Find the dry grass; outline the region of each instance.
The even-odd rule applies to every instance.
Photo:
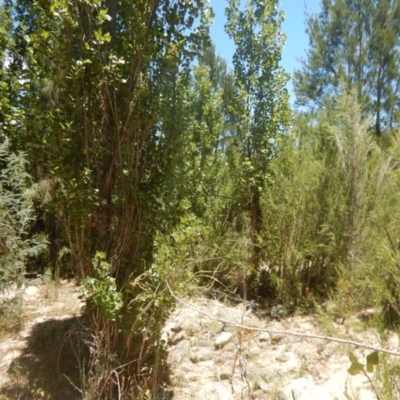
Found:
[[[24,310],[22,306],[22,299],[18,298],[13,299],[3,299],[0,304],[0,341],[16,334],[22,330],[26,320],[26,315]]]

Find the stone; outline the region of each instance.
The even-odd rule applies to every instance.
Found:
[[[183,329],[175,322],[170,322],[166,324],[162,331],[162,333],[161,340],[165,343],[170,343],[170,341],[174,334],[175,334],[181,331]]]
[[[198,348],[199,347],[213,347],[214,345],[214,344],[212,340],[203,339],[201,340],[197,343]]]
[[[265,367],[261,370],[260,371],[259,375],[260,377],[265,383],[273,385],[280,383],[285,374],[280,368],[280,366],[272,366],[268,367]],[[265,387],[260,384],[261,388],[264,389],[264,388]]]
[[[190,356],[190,360],[194,363],[196,363],[213,359],[214,354],[213,353],[211,349],[207,348],[199,348],[191,352]]]
[[[248,326],[252,328],[260,328],[264,325],[263,324],[259,318],[255,316],[250,316],[252,317],[248,320],[245,320],[244,325]]]
[[[39,292],[39,287],[37,286],[27,286],[25,289],[24,294],[28,296],[34,296],[38,294]]]
[[[214,341],[214,344],[216,348],[218,348],[224,345],[230,341],[233,335],[231,332],[223,332],[217,336]]]
[[[271,337],[269,333],[267,332],[263,332],[259,335],[258,339],[260,343],[266,343],[264,342],[270,343],[271,341]]]
[[[281,305],[275,305],[277,306],[273,306],[271,310],[271,317],[274,319],[280,320],[281,319],[285,316],[286,312],[283,306]]]
[[[273,333],[270,338],[271,340],[271,344],[276,344],[280,342],[286,338],[286,335],[278,333]]]
[[[281,362],[285,362],[289,361],[290,357],[289,356],[285,354],[283,354],[276,356],[275,360]]]
[[[171,338],[168,342],[171,345],[175,345],[186,338],[186,335],[184,331],[181,331],[179,332]]]
[[[300,378],[294,380],[287,386],[282,390],[290,399],[301,400],[317,399],[332,400],[339,398],[343,398],[342,393],[333,387],[321,386],[315,384],[312,380],[305,378]],[[363,400],[366,399],[373,398],[373,396],[371,397],[360,396]]]
[[[193,367],[192,363],[186,362],[182,362],[180,366],[179,365],[181,372],[182,372],[186,374],[191,372],[193,371]]]
[[[175,333],[177,333],[181,331],[182,329],[182,327],[176,324],[172,324],[170,328],[171,331]]]
[[[216,356],[215,361],[216,363],[224,365],[222,364],[224,364],[232,359],[232,354],[230,353],[224,352],[223,354]]]
[[[187,360],[188,351],[186,351],[182,349],[175,349],[174,351],[170,351],[169,356],[169,361],[174,364],[178,365],[182,363],[186,358]]]
[[[174,393],[174,400],[235,400],[239,399],[268,400],[332,400],[345,398],[346,385],[349,385],[352,394],[363,400],[376,400],[365,378],[361,374],[350,378],[347,373],[348,357],[333,351],[334,345],[326,344],[280,333],[261,332],[237,328],[205,317],[179,305],[166,325],[170,342],[179,339],[178,344],[168,346],[168,364],[173,377]],[[290,330],[307,333],[320,333],[318,322],[313,316],[294,316],[281,321],[268,318],[264,320],[257,313],[258,318],[253,318],[255,314],[246,316],[244,306],[234,307],[208,299],[194,299],[189,303],[194,307],[208,313],[212,310],[217,311],[226,319],[239,322],[242,317],[244,325],[261,323],[272,330],[279,331]],[[248,383],[253,391],[250,396],[246,383],[241,376],[241,367],[246,374]],[[391,344],[395,349],[398,345],[396,336]],[[327,361],[326,355],[332,352],[333,356]],[[240,342],[241,349],[237,348]],[[175,380],[181,384],[176,385]]]
[[[229,332],[234,333],[238,332],[240,328],[236,327],[238,326],[230,325],[225,325],[224,330],[225,332]]]
[[[288,396],[282,391],[281,390],[278,394],[276,399],[279,400],[290,400]]]
[[[258,346],[251,346],[253,347],[249,347],[248,352],[249,356],[253,358],[255,358],[260,355],[260,350]]]
[[[188,333],[191,334],[193,334],[201,331],[201,325],[199,322],[191,320],[192,319],[187,318],[181,322],[180,327]]]
[[[229,342],[224,346],[223,347],[223,351],[234,351],[238,348],[237,347],[233,342]]]
[[[224,324],[218,321],[212,320],[203,323],[203,332],[206,331],[208,337],[211,337],[216,335],[222,331],[224,327]]]
[[[253,399],[257,400],[261,400],[265,399],[265,395],[264,391],[260,390],[262,389],[258,389],[254,391],[253,390],[252,397]]]
[[[220,373],[220,379],[223,380],[229,379],[231,378],[234,371],[233,367],[233,363],[230,361],[229,361],[222,366]]]

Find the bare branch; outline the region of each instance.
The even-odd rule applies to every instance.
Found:
[[[381,348],[347,339],[342,339],[334,337],[311,334],[287,330],[278,330],[266,328],[259,328],[251,327],[232,321],[221,318],[214,317],[214,316],[198,309],[189,304],[183,300],[177,297],[170,287],[167,281],[166,284],[171,294],[177,302],[194,311],[205,316],[210,319],[220,322],[227,325],[232,326],[246,330],[251,331],[265,332],[290,336],[301,337],[318,340],[322,340],[339,343],[346,344],[375,351],[386,354],[400,357],[400,352],[393,351],[386,349]]]

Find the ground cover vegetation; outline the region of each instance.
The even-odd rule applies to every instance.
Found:
[[[398,125],[400,2],[393,0],[322,0],[322,12],[308,17],[309,49],[301,69],[294,74],[294,85],[301,111],[291,111],[286,86],[289,76],[279,65],[284,39],[281,29],[282,16],[276,0],[248,0],[243,8],[238,0],[228,0],[226,32],[236,45],[232,71],[214,49],[207,30],[213,15],[205,0],[184,1],[6,0],[0,7],[0,239],[1,286],[21,280],[28,265],[31,272],[51,271],[53,278],[72,274],[82,285],[95,346],[86,374],[85,395],[87,399],[156,398],[165,369],[159,331],[174,305],[170,289],[180,294],[193,284],[259,301],[281,302],[288,312],[311,310],[329,299],[336,302],[343,317],[360,308],[374,307],[384,328],[400,323],[400,211],[399,184],[400,137]]]

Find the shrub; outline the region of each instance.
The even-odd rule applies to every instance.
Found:
[[[364,120],[357,104],[351,96],[344,96],[337,100],[335,110],[323,110],[315,118],[300,117],[290,135],[282,140],[279,152],[271,165],[269,180],[270,184],[263,195],[265,272],[276,293],[285,304],[308,305],[334,295],[338,289],[348,294],[348,303],[360,305],[364,300],[372,299],[366,292],[369,286],[366,265],[376,264],[377,249],[385,235],[382,228],[397,209],[396,202],[388,190],[391,186],[392,174],[390,155],[375,142],[368,129],[368,121]]]
[[[45,237],[40,235],[29,235],[30,228],[35,219],[33,200],[34,194],[30,187],[30,177],[26,170],[27,161],[25,153],[18,153],[10,152],[10,147],[7,140],[0,144],[0,265],[1,269],[0,282],[0,290],[11,283],[20,283],[23,277],[25,270],[25,265],[29,259],[37,256],[45,250],[47,246],[47,242]]]

